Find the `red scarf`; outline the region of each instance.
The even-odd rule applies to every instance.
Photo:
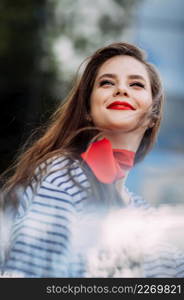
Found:
[[[112,149],[111,143],[108,139],[104,138],[103,139],[95,142],[90,145],[86,151],[81,154],[81,156],[83,159],[91,169],[98,180],[102,182],[107,184],[112,183],[121,178],[125,176],[125,172],[132,167],[134,162],[135,152],[123,149],[124,150],[118,149]]]

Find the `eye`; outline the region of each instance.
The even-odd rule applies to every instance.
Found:
[[[106,86],[110,85],[114,85],[114,83],[112,81],[108,80],[102,80],[99,84],[100,86],[104,86],[105,85]]]
[[[138,87],[145,88],[145,85],[143,83],[139,82],[134,82],[129,85],[131,86],[137,86]]]

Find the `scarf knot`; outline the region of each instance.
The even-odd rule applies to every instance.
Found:
[[[95,142],[90,145],[86,151],[81,154],[81,156],[83,159],[91,169],[94,174],[100,182],[108,184],[112,183],[119,179],[124,177],[126,172],[134,165],[135,152],[124,149],[112,149],[111,143],[108,139],[104,138],[103,139]]]

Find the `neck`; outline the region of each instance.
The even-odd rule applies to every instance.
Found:
[[[105,137],[111,141],[112,147],[112,148],[117,149],[124,149],[135,152],[137,151],[141,142],[144,132],[139,130],[140,131],[135,131],[124,133],[117,133],[115,132],[104,134],[104,138]],[[126,171],[125,177],[121,179],[116,182],[116,188],[117,190],[123,198],[125,203],[128,203],[129,201],[129,197],[124,190],[124,186],[129,173],[129,171]]]
[[[121,179],[116,182],[115,186],[119,194],[122,198],[122,201],[125,203],[123,204],[128,204],[130,201],[130,196],[129,196],[124,188],[125,184],[129,171],[127,171],[125,177]]]
[[[117,180],[115,184],[117,189],[119,190],[117,191],[121,191],[123,186],[125,185],[129,172],[130,171],[126,171],[125,176],[122,178],[118,180]]]
[[[112,147],[112,148],[117,149],[124,149],[135,152],[137,151],[142,139],[143,135],[142,133],[138,134],[137,132],[133,131],[134,132],[122,133],[114,133],[116,132],[105,133],[104,136],[105,137],[111,141]]]

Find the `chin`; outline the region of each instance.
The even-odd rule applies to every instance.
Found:
[[[119,125],[114,125],[113,127],[113,125],[109,127],[109,130],[113,131],[122,132],[128,132],[134,129],[135,127],[135,123],[134,125],[130,124],[132,125],[128,124],[123,124]]]
[[[136,126],[137,122],[125,122],[121,120],[121,122],[109,122],[105,124],[101,124],[97,125],[99,127],[105,130],[114,131],[123,132],[121,131],[126,132],[133,130]]]

